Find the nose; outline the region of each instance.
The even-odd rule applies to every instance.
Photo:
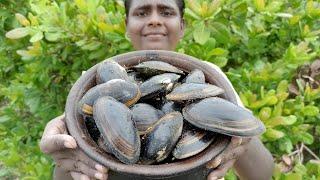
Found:
[[[163,23],[160,16],[159,16],[157,12],[153,12],[151,16],[150,17],[148,24],[149,27],[153,27],[162,26],[163,24]]]

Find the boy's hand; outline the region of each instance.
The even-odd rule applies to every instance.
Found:
[[[210,180],[215,180],[224,177],[228,170],[233,166],[235,162],[240,156],[242,154],[247,150],[246,146],[249,142],[251,138],[232,137],[231,140],[230,144],[228,146],[224,151],[224,153],[219,155],[212,160],[207,163],[207,168],[213,170],[208,176],[207,179]]]
[[[54,160],[57,166],[62,169],[66,172],[70,172],[71,176],[75,179],[88,179],[92,178],[101,179],[107,179],[107,168],[104,167],[88,157],[77,145],[76,141],[72,136],[68,135],[64,119],[64,114],[52,120],[47,124],[45,129],[40,143],[40,147],[41,151],[51,156]]]

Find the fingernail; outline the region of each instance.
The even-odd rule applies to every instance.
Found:
[[[105,173],[107,172],[107,168],[106,168],[99,164],[96,164],[95,167],[98,171]]]
[[[84,175],[83,175],[79,178],[82,180],[90,180],[88,176]]]
[[[74,143],[67,141],[65,143],[64,141],[64,146],[68,148],[72,148],[72,149],[76,147],[76,145]]]
[[[103,178],[103,174],[99,173],[95,173],[95,178],[100,179],[102,180]]]
[[[241,145],[242,142],[242,138],[237,137],[233,137],[232,139],[232,143],[234,146],[238,146]]]
[[[217,167],[221,164],[222,159],[220,158],[218,158],[208,163],[207,166],[208,169],[213,169]]]

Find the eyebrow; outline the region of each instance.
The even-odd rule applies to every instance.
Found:
[[[173,7],[166,4],[157,4],[157,7],[161,9],[166,9],[175,10]],[[133,10],[137,9],[138,10],[142,10],[151,8],[151,5],[150,4],[146,4],[144,5],[138,6]]]

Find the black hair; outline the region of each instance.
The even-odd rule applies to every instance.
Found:
[[[183,18],[185,6],[185,4],[184,0],[175,0],[175,2],[176,2],[179,9],[179,10],[181,17],[182,18]],[[128,18],[129,12],[129,11],[131,4],[132,0],[124,0],[125,6],[126,17]]]

